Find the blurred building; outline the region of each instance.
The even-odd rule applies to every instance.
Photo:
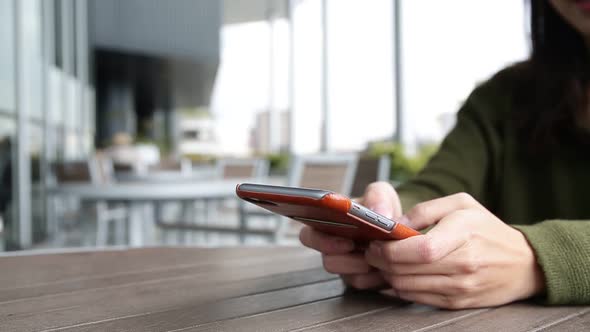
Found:
[[[198,158],[204,158],[218,154],[220,150],[218,139],[218,132],[224,134],[222,129],[219,131],[213,118],[208,114],[206,115],[180,115],[178,122],[178,126],[180,134],[179,151],[181,155]]]
[[[178,0],[170,1],[148,0],[90,0],[89,9],[92,25],[91,43],[95,51],[98,119],[97,145],[106,144],[113,135],[122,130],[134,136],[139,136],[144,140],[157,140],[163,138],[154,136],[149,128],[158,112],[164,116],[164,122],[175,123],[173,111],[180,109],[208,106],[215,76],[219,63],[219,33],[222,22],[222,3],[216,0]],[[173,150],[177,149],[179,136],[175,126],[165,126],[164,140]],[[137,117],[135,123],[128,125],[115,119],[128,119],[131,112]]]
[[[288,152],[291,144],[291,114],[287,111],[277,112],[276,120],[279,122],[277,124],[273,124],[274,116],[268,111],[257,113],[256,117],[255,126],[252,130],[251,147],[252,152],[258,154],[266,154],[280,152]],[[275,127],[275,131],[271,129]]]

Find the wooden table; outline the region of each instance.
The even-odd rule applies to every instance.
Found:
[[[53,254],[0,257],[0,331],[304,331],[494,331],[582,331],[590,329],[590,307],[546,307],[523,303],[496,308],[456,311],[438,310],[423,306],[404,304],[371,292],[347,291],[336,277],[323,272],[319,255],[303,248],[240,248],[218,249],[178,248],[146,248],[95,252],[91,251]]]

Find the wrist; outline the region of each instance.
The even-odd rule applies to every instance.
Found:
[[[523,252],[524,274],[522,282],[522,294],[521,299],[533,297],[541,294],[545,292],[545,280],[544,273],[537,261],[534,250],[522,232],[517,230],[519,234],[520,241]]]

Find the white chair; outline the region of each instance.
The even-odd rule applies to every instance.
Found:
[[[389,156],[385,155],[378,157],[371,157],[367,156],[359,158],[357,168],[354,177],[353,185],[350,194],[351,197],[359,197],[363,196],[367,186],[372,183],[378,181],[389,181],[391,160]]]
[[[310,155],[296,156],[291,165],[288,181],[288,185],[309,188],[316,188],[334,191],[345,195],[349,195],[352,189],[353,181],[357,166],[358,158],[358,154],[321,154],[317,155]]]
[[[88,183],[100,185],[111,182],[113,173],[112,164],[109,160],[101,156],[97,156],[85,161],[58,163],[53,165],[53,174],[57,185],[65,184]],[[96,246],[106,246],[108,243],[109,226],[114,223],[116,243],[121,244],[125,243],[126,224],[128,216],[128,211],[124,206],[116,204],[111,204],[104,202],[98,202],[93,207],[97,225],[96,230]],[[75,210],[79,209],[79,204],[74,204],[74,209],[68,209],[67,205],[68,201],[62,198],[56,198],[53,203],[56,214],[61,218],[65,218],[68,213],[74,219],[80,219],[80,212]],[[61,223],[57,222],[55,233],[58,235]]]
[[[179,160],[163,160],[156,164],[152,165],[148,167],[148,173],[159,172],[173,172],[184,175],[190,175],[192,172],[192,162],[188,159],[183,158]]]
[[[216,165],[219,179],[250,179],[253,181],[260,181],[268,176],[269,168],[269,163],[267,159],[247,158],[222,158],[217,161]]]

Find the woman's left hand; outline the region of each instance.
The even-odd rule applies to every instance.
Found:
[[[381,270],[386,280],[391,286],[390,294],[406,300],[448,309],[457,309],[500,305],[530,297],[543,291],[544,287],[544,279],[532,249],[522,233],[501,221],[468,194],[461,193],[425,202],[417,205],[405,215],[416,229],[421,229],[436,224],[428,233],[399,241],[374,241],[366,252],[366,258],[369,264]]]

